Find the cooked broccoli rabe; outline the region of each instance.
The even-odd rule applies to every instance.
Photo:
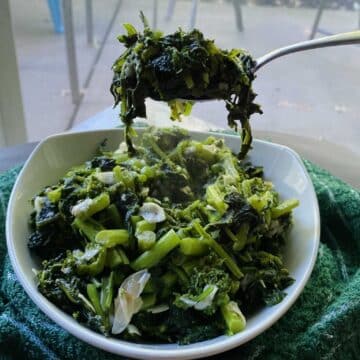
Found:
[[[42,190],[33,200],[33,212],[30,218],[31,233],[28,242],[29,249],[43,261],[37,273],[38,289],[47,298],[81,323],[105,335],[135,341],[177,342],[183,344],[200,341],[224,334],[232,335],[244,329],[247,316],[260,307],[279,303],[285,295],[284,290],[292,281],[282,259],[281,250],[291,223],[291,211],[299,202],[293,199],[282,201],[270,182],[262,178],[262,169],[240,162],[220,138],[209,137],[203,141],[192,140],[183,129],[148,129],[136,147],[136,154],[124,153],[122,144],[114,153],[103,150],[92,160],[69,170],[59,182]]]
[[[134,149],[131,139],[131,125],[135,117],[146,117],[145,101],[147,97],[167,102],[171,110],[171,119],[179,121],[182,114],[186,115],[190,113],[194,101],[205,99],[219,99],[225,101],[228,112],[228,125],[237,131],[238,126],[237,121],[241,122],[242,132],[242,143],[239,158],[244,158],[251,147],[252,137],[249,119],[253,113],[262,113],[261,108],[253,102],[256,96],[252,89],[254,60],[247,52],[241,49],[223,50],[217,47],[213,40],[207,40],[200,31],[195,29],[187,33],[180,29],[171,35],[164,35],[160,32],[151,29],[142,13],[141,16],[144,26],[144,33],[138,32],[131,24],[123,24],[128,34],[119,36],[118,39],[126,48],[125,52],[116,60],[113,66],[114,75],[111,89],[116,105],[121,102],[121,111],[120,116],[125,126],[126,139],[129,151],[133,153]]]

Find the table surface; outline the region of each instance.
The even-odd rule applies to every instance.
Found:
[[[256,138],[262,139],[282,144],[290,147],[296,151],[303,157],[317,164],[355,187],[355,188],[360,189],[360,158],[354,153],[343,147],[324,141],[315,140],[308,138],[281,133],[264,131],[255,131],[254,134]],[[118,109],[108,108],[74,127],[71,131],[85,131],[89,130],[113,128],[119,125]],[[18,164],[24,163],[38,143],[28,143],[7,148],[1,149],[0,156],[0,173]],[[149,100],[147,107],[147,113],[148,117],[146,122],[154,126],[170,126],[174,124],[169,119],[169,115],[167,107],[161,104]],[[190,117],[185,119],[180,125],[185,128],[192,130],[207,131],[215,128],[210,124],[198,118]]]

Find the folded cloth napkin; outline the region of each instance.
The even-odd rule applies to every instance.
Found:
[[[321,242],[318,256],[314,270],[309,281],[300,297],[284,317],[263,334],[246,344],[214,358],[221,359],[360,359],[360,193],[328,173],[307,161],[304,161],[314,184],[320,205],[321,219]],[[82,342],[59,327],[40,311],[25,293],[15,276],[7,254],[5,235],[5,216],[8,199],[13,185],[20,168],[15,168],[0,176],[0,261],[1,265],[0,320],[0,359],[120,359],[120,357],[107,353]]]

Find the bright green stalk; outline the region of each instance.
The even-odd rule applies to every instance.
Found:
[[[208,246],[214,250],[217,255],[223,259],[225,264],[233,275],[238,279],[242,278],[244,276],[243,274],[236,263],[227,252],[223,249],[221,245],[216,242],[204,229],[201,225],[199,221],[195,221],[194,220],[193,225],[195,229],[203,239]]]
[[[188,237],[181,239],[180,246],[180,251],[184,254],[190,256],[197,256],[205,254],[208,250],[208,246],[198,238],[195,238]]]
[[[84,202],[89,200],[89,202],[82,210],[81,206],[74,214],[75,216],[83,219],[88,218],[97,213],[103,210],[109,206],[110,204],[110,198],[108,194],[106,193],[102,193],[96,197],[95,198],[90,200],[88,199],[83,200]],[[77,205],[73,207],[75,208]]]
[[[111,272],[109,276],[108,277],[104,277],[102,278],[102,282],[100,298],[100,303],[102,308],[105,313],[109,313],[113,300],[113,296],[114,276],[114,272]]]
[[[142,252],[146,251],[150,249],[155,245],[156,241],[156,234],[152,231],[145,231],[141,233],[136,235],[138,242],[138,247],[141,252]]]
[[[155,223],[150,223],[146,220],[142,220],[136,223],[136,228],[135,237],[137,238],[138,242],[138,248],[143,252],[153,247],[156,241],[156,235],[153,231],[157,228]]]
[[[95,242],[96,242],[103,245],[107,248],[111,248],[118,245],[123,245],[127,246],[129,242],[129,234],[127,230],[123,229],[119,229],[115,230],[103,230],[97,233],[95,238]]]
[[[72,224],[72,226],[76,229],[83,235],[91,242],[95,242],[96,236],[100,231],[104,230],[104,227],[99,223],[92,219],[83,220],[76,217]]]
[[[115,248],[111,248],[107,250],[105,265],[111,269],[114,269],[120,265],[127,265],[129,264],[129,260],[124,251],[119,247]]]
[[[152,248],[141,255],[130,264],[132,268],[136,271],[147,268],[150,268],[155,266],[172,250],[179,245],[180,239],[174,230],[170,230],[161,238],[160,238]]]
[[[93,284],[91,283],[87,285],[87,294],[95,310],[98,315],[103,316],[103,311],[101,307],[100,302],[99,295],[96,286]]]
[[[228,206],[224,201],[223,197],[219,189],[217,184],[212,184],[207,187],[206,192],[206,201],[212,206],[222,215],[226,212]]]
[[[156,228],[156,224],[154,223],[149,223],[149,222],[145,220],[141,220],[136,223],[136,233],[140,233],[144,231],[154,231]]]
[[[276,207],[272,209],[271,210],[271,215],[273,219],[277,219],[279,217],[289,213],[296,207],[299,205],[299,200],[295,199],[288,199],[280,204]]]
[[[83,263],[78,264],[76,268],[78,274],[81,275],[86,275],[95,276],[99,274],[103,271],[105,265],[106,259],[106,251],[105,249],[101,249],[97,255],[96,260],[89,264]]]
[[[230,302],[226,304],[221,306],[221,312],[224,319],[227,327],[227,331],[228,335],[233,335],[245,329],[246,324],[246,320],[244,316],[240,310],[236,302],[232,301],[230,301]]]

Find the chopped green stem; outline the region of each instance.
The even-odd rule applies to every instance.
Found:
[[[172,269],[175,273],[176,274],[179,281],[183,286],[187,286],[189,282],[189,279],[184,269],[181,268],[177,266],[173,266]]]
[[[295,199],[290,199],[286,200],[276,207],[271,210],[271,217],[274,219],[276,219],[291,212],[293,209],[299,205],[299,200]]]
[[[88,204],[82,208],[82,207],[76,212],[75,216],[83,219],[88,218],[97,213],[103,210],[109,206],[110,204],[110,198],[108,194],[106,193],[102,193],[96,197],[92,199],[86,199],[82,201],[84,202],[88,201]],[[74,208],[76,207],[75,205]]]
[[[62,279],[57,279],[56,281],[56,285],[60,288],[71,302],[75,304],[78,304],[79,302],[77,298],[77,294],[75,293],[74,292],[67,282]]]
[[[246,320],[244,316],[241,312],[238,306],[234,301],[230,301],[230,302],[226,304],[221,306],[221,312],[227,327],[227,331],[228,335],[233,335],[245,329],[246,324]]]
[[[148,137],[147,140],[149,144],[154,151],[162,160],[169,161],[168,158],[167,154],[165,154],[151,137]]]
[[[223,164],[226,174],[237,180],[239,179],[239,174],[234,165],[232,159],[232,157],[229,153],[224,159]]]
[[[93,262],[89,264],[83,263],[78,264],[76,269],[78,274],[81,275],[86,275],[95,276],[99,274],[103,271],[105,265],[106,259],[106,251],[102,248],[97,255],[96,260]]]
[[[111,248],[118,245],[123,245],[127,246],[129,243],[129,234],[127,230],[123,229],[118,229],[120,230],[103,230],[97,233],[95,238],[95,242],[105,246],[107,248]]]
[[[130,262],[124,250],[119,247],[118,246],[117,251],[120,255],[122,259],[122,263],[125,265],[128,265]]]
[[[83,294],[79,293],[78,296],[79,300],[81,301],[85,308],[89,310],[95,314],[96,314],[96,311],[93,305],[92,304]]]
[[[139,233],[145,231],[154,231],[156,228],[156,223],[151,223],[145,220],[141,220],[136,223],[136,232]]]
[[[243,223],[240,228],[236,236],[237,241],[235,242],[233,246],[235,251],[241,251],[245,246],[247,242],[249,229],[250,227],[248,223]]]
[[[125,140],[128,150],[129,154],[133,155],[134,153],[135,155],[136,151],[133,145],[131,137],[131,124],[126,124],[125,129],[124,127],[124,132]]]
[[[142,217],[138,215],[132,215],[130,221],[131,219],[131,225],[134,227],[136,227],[137,223],[141,221],[142,221]]]
[[[138,245],[139,249],[143,252],[152,248],[156,241],[156,235],[154,232],[156,228],[156,223],[150,223],[146,220],[142,220],[136,223],[136,230],[135,235],[138,241]]]
[[[103,277],[102,280],[100,299],[101,306],[104,312],[107,313],[109,312],[113,301],[113,294],[114,288],[113,290],[114,284],[114,272],[112,271],[108,277]]]
[[[198,238],[193,238],[187,237],[182,239],[181,238],[180,246],[180,250],[183,254],[191,256],[197,256],[202,255],[206,253],[208,249],[208,246]]]
[[[103,311],[100,304],[99,294],[95,285],[91,283],[87,285],[87,294],[95,310],[98,315],[103,316]]]
[[[136,235],[138,240],[138,247],[141,252],[142,252],[146,251],[150,249],[155,245],[156,241],[156,234],[152,231],[145,231],[141,233]]]
[[[214,250],[217,254],[219,256],[224,260],[224,262],[233,275],[238,279],[242,278],[244,276],[243,274],[236,263],[227,252],[223,249],[221,245],[216,242],[204,229],[201,225],[199,221],[195,221],[194,220],[193,225],[195,229],[199,234],[201,236],[202,236],[207,245]]]
[[[75,218],[74,222],[73,220],[72,226],[76,229],[83,235],[91,242],[95,242],[96,236],[100,231],[104,230],[104,227],[99,223],[92,219],[83,220],[78,218]]]
[[[121,228],[123,223],[122,220],[121,216],[118,210],[114,204],[112,204],[106,209],[106,213],[108,217],[108,219],[111,223],[114,228]]]
[[[206,188],[206,201],[212,206],[222,215],[226,212],[228,206],[224,201],[223,197],[220,192],[217,184],[212,184]]]
[[[233,232],[228,228],[230,227],[225,226],[227,227],[224,227],[225,232],[230,239],[235,243],[236,243],[238,239],[236,237]]]
[[[52,202],[57,204],[61,197],[62,187],[59,187],[55,189],[48,192],[47,195],[48,199]]]
[[[172,250],[179,245],[180,239],[174,230],[170,230],[161,238],[157,242],[151,249],[145,252],[136,259],[131,263],[131,267],[136,271],[143,269],[150,268],[155,266]]]
[[[108,249],[106,255],[106,257],[105,266],[111,269],[114,269],[123,263],[120,255],[117,251],[116,249]]]
[[[240,151],[238,155],[238,157],[240,160],[244,159],[246,155],[251,148],[252,138],[252,133],[249,121],[249,119],[247,118],[241,121],[242,129],[241,135],[242,139],[242,142]]]

